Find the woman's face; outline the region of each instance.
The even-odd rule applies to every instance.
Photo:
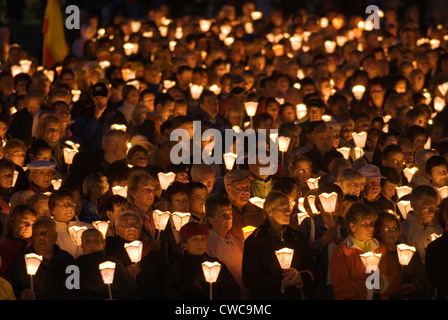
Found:
[[[374,230],[374,219],[367,218],[365,218],[356,223],[357,224],[350,223],[350,228],[354,237],[359,240],[364,241],[366,241],[372,239]]]
[[[307,180],[311,178],[312,172],[312,168],[310,163],[306,161],[302,161],[297,164],[295,170],[291,171],[293,177],[299,181],[301,183],[306,183]]]
[[[139,207],[149,207],[153,205],[154,199],[155,186],[149,183],[140,183],[134,192],[134,200],[135,204]]]
[[[385,220],[380,227],[380,230],[378,230],[378,234],[379,238],[380,241],[387,245],[394,245],[397,243],[399,236],[399,231],[397,222],[392,220]]]
[[[196,255],[201,255],[205,253],[206,252],[207,238],[206,236],[200,235],[195,235],[190,237],[185,241],[184,247],[189,254]]]

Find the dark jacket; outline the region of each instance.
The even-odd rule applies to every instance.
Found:
[[[15,113],[12,118],[11,124],[10,124],[8,132],[13,138],[17,138],[22,140],[27,144],[31,142],[33,120],[33,116],[32,116],[25,107]]]
[[[105,250],[79,256],[75,261],[75,265],[79,267],[80,277],[80,290],[73,290],[74,299],[93,300],[102,300],[109,299],[108,287],[104,284],[99,267],[100,264],[106,261],[116,262],[115,269],[114,280],[111,285],[112,299],[117,300],[134,299],[138,297],[136,283],[124,266],[118,259],[106,255]]]
[[[448,297],[448,275],[446,271],[448,267],[448,233],[445,231],[442,236],[438,238],[429,244],[426,249],[425,260],[426,271],[430,280],[432,284],[437,290],[437,294],[436,299],[446,300]]]
[[[162,287],[164,297],[169,300],[209,300],[210,290],[210,284],[206,282],[202,269],[202,263],[206,261],[212,262],[217,261],[221,264],[221,269],[216,283],[212,284],[212,300],[239,300],[240,296],[240,290],[238,285],[224,263],[215,258],[210,257],[206,254],[200,255],[192,255],[188,253],[184,253],[167,271],[165,275]]]
[[[243,282],[250,292],[248,297],[252,300],[298,300],[302,298],[311,298],[312,294],[312,289],[311,276],[303,270],[308,270],[312,272],[312,256],[306,241],[303,235],[289,227],[282,228],[283,232],[277,232],[271,227],[270,222],[267,220],[246,239],[244,247],[242,268]],[[275,251],[286,247],[294,250],[291,267],[299,271],[303,271],[301,275],[304,282],[303,291],[303,297],[301,289],[294,287],[286,288],[282,294],[281,288],[281,282],[283,278],[283,273],[275,253]]]
[[[33,281],[34,291],[36,294],[36,300],[61,300],[69,298],[71,293],[67,288],[65,283],[67,275],[66,270],[67,266],[72,265],[74,261],[73,257],[67,252],[59,248],[59,246],[55,245],[53,257],[49,260],[44,258],[40,265],[36,275],[33,276]],[[30,276],[27,274],[24,254],[22,254],[13,261],[8,268],[6,279],[10,282],[13,288],[15,296],[19,298],[21,297],[21,292],[26,288],[30,288]],[[31,246],[26,252],[27,253],[35,252]]]

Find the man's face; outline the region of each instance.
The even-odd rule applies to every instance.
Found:
[[[25,106],[29,113],[33,116],[37,113],[38,110],[40,110],[41,104],[41,100],[37,98],[30,97],[30,98],[25,99]]]
[[[57,233],[49,228],[42,226],[34,230],[32,236],[32,245],[36,253],[40,255],[44,255],[52,251],[57,238]]]
[[[279,200],[277,204],[271,209],[266,212],[270,220],[273,221],[279,225],[288,225],[290,222],[291,209],[289,201],[283,200]]]
[[[214,216],[215,217],[208,217],[208,220],[212,226],[213,229],[220,234],[224,234],[229,231],[232,227],[233,218],[231,206],[225,207],[226,206],[222,206],[218,208],[218,209]]]
[[[120,237],[128,241],[134,241],[139,239],[141,235],[142,226],[141,222],[136,219],[132,217],[126,217],[116,223],[116,234]]]
[[[197,188],[191,193],[189,201],[189,210],[197,214],[204,214],[204,209],[205,201],[208,195],[208,192],[206,188]]]
[[[384,159],[384,165],[395,169],[398,173],[401,173],[403,169],[405,162],[404,158],[404,154],[401,152],[397,152],[389,155],[390,156],[386,159]]]
[[[333,146],[334,138],[334,134],[333,134],[331,129],[327,128],[324,132],[320,133],[314,133],[313,142],[316,147],[321,153],[325,153],[331,150]]]
[[[75,201],[71,198],[69,197],[58,199],[53,209],[52,214],[53,215],[55,220],[59,222],[63,222],[67,223],[72,220],[75,215],[75,209],[76,205]]]
[[[0,170],[0,188],[7,189],[9,189],[13,187],[13,184],[14,170],[8,168],[4,168]]]
[[[433,197],[427,196],[426,195],[415,201],[414,200],[411,204],[412,209],[413,207],[413,212],[415,216],[421,223],[426,224],[431,222],[437,209],[437,197]]]
[[[321,121],[324,113],[322,108],[316,107],[310,107],[306,110],[308,110],[308,117],[309,115],[310,122],[317,121]]]
[[[216,179],[214,174],[212,173],[208,173],[210,174],[202,174],[194,180],[203,183],[207,188],[207,190],[209,194],[212,192]]]
[[[380,194],[381,190],[381,184],[380,182],[381,178],[367,178],[366,181],[366,183],[364,187],[364,194],[370,198],[375,198]]]
[[[399,185],[390,182],[386,180],[384,184],[381,189],[381,192],[382,194],[385,198],[390,199],[394,196],[396,192],[396,187]]]
[[[202,105],[201,103],[201,108],[210,118],[215,119],[219,112],[219,105],[218,98],[214,95],[208,95],[204,97],[204,100]]]
[[[129,205],[122,204],[124,205],[114,205],[113,209],[111,212],[110,210],[106,211],[106,214],[111,224],[113,224],[117,216],[123,213],[127,210],[129,209]]]
[[[96,108],[100,110],[105,110],[107,106],[108,97],[98,96],[94,97],[92,99]]]
[[[236,181],[226,186],[226,190],[228,194],[229,198],[232,203],[233,204],[237,206],[243,206],[249,202],[251,189],[250,184],[250,179],[247,178],[240,181]]]
[[[88,254],[104,250],[105,246],[105,242],[103,237],[101,235],[93,234],[94,235],[91,234],[84,236],[82,238],[82,244],[83,252],[84,254]]]
[[[49,188],[51,186],[51,182],[53,173],[53,169],[35,169],[30,171],[29,176],[31,181],[39,187],[45,189]]]
[[[429,177],[430,178],[433,185],[439,188],[440,188],[447,185],[448,179],[448,171],[446,166],[444,165],[440,165],[442,166],[437,166],[432,168],[431,173]]]
[[[14,237],[22,239],[27,239],[31,237],[32,235],[32,226],[36,218],[31,212],[26,212],[17,220],[16,221],[14,225],[13,232]]]
[[[188,194],[181,192],[180,192],[173,195],[172,196],[170,206],[171,204],[171,211],[174,212],[188,212],[189,208],[189,201]]]

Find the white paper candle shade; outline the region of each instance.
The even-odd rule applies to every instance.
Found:
[[[353,140],[356,146],[360,148],[364,148],[366,143],[367,137],[367,132],[363,131],[364,132],[353,132],[352,134]]]
[[[188,223],[191,217],[191,214],[187,212],[176,212],[172,213],[171,217],[176,230],[178,231],[187,223]]]
[[[325,49],[327,53],[333,53],[335,51],[336,47],[336,42],[331,40],[328,40],[324,42]]]
[[[359,147],[355,147],[354,149],[353,147],[353,154],[354,160],[358,159],[364,156],[364,152],[363,148]]]
[[[143,244],[140,240],[136,240],[129,243],[125,243],[124,246],[132,263],[139,263],[141,260],[142,254]]]
[[[361,85],[355,85],[352,89],[353,94],[356,100],[361,100],[364,95],[364,94],[366,90],[365,86]]]
[[[231,153],[224,153],[223,155],[225,166],[227,170],[232,170],[236,160],[237,156],[237,154],[233,153],[229,152]]]
[[[211,24],[211,21],[210,20],[202,19],[199,22],[199,26],[201,31],[204,32],[208,32],[210,28]]]
[[[67,148],[63,148],[63,150],[64,160],[66,164],[72,164],[75,156],[78,152],[78,150],[74,149]]]
[[[407,215],[412,209],[410,202],[411,201],[405,200],[401,200],[397,202],[397,206],[400,211],[404,220],[405,219],[407,218]]]
[[[309,178],[307,181],[308,187],[311,189],[317,189],[319,185],[319,179],[321,178]]]
[[[413,167],[411,168],[405,168],[403,169],[403,173],[408,181],[409,182],[411,181],[413,176],[418,170],[418,168],[417,167]]]
[[[100,231],[103,236],[103,238],[106,238],[107,231],[109,227],[110,221],[103,221],[99,220],[97,221],[93,221],[92,224],[96,229]]]
[[[174,81],[168,80],[164,80],[163,83],[163,87],[168,90],[169,89],[176,85],[176,82]]]
[[[13,185],[14,187],[16,183],[18,178],[19,172],[15,170],[14,169],[13,178]]]
[[[315,204],[316,197],[313,195],[309,195],[307,198],[308,203],[310,207],[312,213],[315,214],[319,214],[319,210],[317,208]]]
[[[12,65],[11,68],[11,73],[13,77],[14,77],[19,74],[23,72],[23,70],[21,66],[19,65]]]
[[[158,230],[165,230],[166,227],[170,217],[171,217],[171,213],[168,211],[154,210],[153,213],[153,217],[155,228]]]
[[[363,263],[366,268],[370,266],[374,266],[378,267],[382,254],[380,253],[367,252],[363,254],[360,254],[361,259]]]
[[[81,90],[76,89],[72,89],[71,92],[72,96],[72,100],[73,102],[77,102],[79,99],[81,94]]]
[[[258,104],[257,102],[249,101],[244,103],[245,109],[248,116],[251,117],[255,116],[257,110]]]
[[[253,197],[249,199],[250,202],[260,208],[263,209],[263,204],[264,206],[265,199],[264,199],[257,197]]]
[[[160,172],[158,173],[158,177],[162,190],[166,190],[170,184],[174,181],[176,174],[173,172],[166,173]]]
[[[99,263],[99,268],[104,284],[109,285],[113,284],[114,278],[116,263],[111,261],[106,261],[100,264]]]
[[[306,212],[306,210],[304,206],[305,197],[304,199],[304,197],[300,197],[298,200],[298,210],[301,212]]]
[[[193,99],[195,100],[199,99],[202,93],[204,87],[201,85],[195,84],[191,84],[190,87],[190,92]]]
[[[437,96],[433,98],[434,105],[434,109],[438,112],[444,111],[443,110],[446,104],[444,99],[438,96]]]
[[[33,61],[27,60],[20,60],[19,62],[22,69],[23,74],[24,73],[28,73],[30,69],[32,62]]]
[[[210,283],[214,283],[217,281],[221,268],[221,264],[218,262],[214,262],[206,261],[202,263],[202,268],[203,272],[206,282]]]
[[[127,130],[127,126],[124,124],[112,124],[110,128],[112,130],[120,130],[126,132]]]
[[[243,232],[244,239],[247,239],[256,229],[256,227],[252,226],[248,225],[250,226],[246,226],[242,228],[242,232]]]
[[[440,188],[438,188],[438,191],[441,198],[442,199],[446,199],[444,198],[448,197],[448,186],[444,186]]]
[[[89,229],[85,226],[72,226],[68,228],[68,230],[72,240],[76,246],[81,246],[82,244],[82,234],[85,230]]]
[[[299,212],[297,213],[298,225],[299,225],[308,217],[310,216],[307,213],[303,212]]]
[[[337,148],[337,151],[341,153],[346,160],[348,160],[350,156],[351,148],[345,147],[340,147],[342,148]]]
[[[412,257],[416,251],[416,248],[412,246],[409,246],[403,243],[397,245],[397,251],[399,262],[402,266],[404,266],[408,265],[412,258]]]
[[[405,196],[411,193],[412,192],[412,188],[408,186],[403,186],[399,187],[396,187],[396,191],[398,199],[400,199]]]
[[[62,179],[58,179],[56,180],[57,179],[51,181],[51,182],[53,186],[54,190],[59,190],[60,186],[61,188],[62,183]]]
[[[291,138],[284,136],[278,136],[278,140],[279,150],[281,152],[286,152],[288,150]]]
[[[285,269],[289,269],[291,266],[292,261],[294,252],[294,249],[286,248],[282,248],[282,249],[275,251],[276,256],[279,262],[281,268],[285,270]]]
[[[336,208],[338,195],[336,192],[331,192],[333,193],[322,193],[319,195],[319,199],[325,212],[330,213],[335,212]]]
[[[300,120],[304,119],[307,115],[307,108],[305,104],[297,104],[296,107],[297,118]]]
[[[258,20],[262,18],[262,12],[258,11],[252,11],[251,13],[251,17],[253,21]]]
[[[27,274],[33,276],[37,273],[38,270],[43,259],[43,256],[39,255],[35,253],[30,253],[25,255],[25,259]]]

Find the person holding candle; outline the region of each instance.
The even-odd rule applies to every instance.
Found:
[[[389,295],[398,291],[400,286],[400,275],[398,270],[392,259],[387,254],[386,247],[373,237],[374,225],[378,215],[373,208],[366,204],[362,203],[356,203],[351,206],[346,215],[345,220],[348,235],[346,239],[336,247],[330,259],[330,274],[332,281],[333,291],[335,300],[354,300],[389,299]],[[380,281],[379,288],[373,292],[367,288],[366,282],[369,276],[360,255],[369,252],[376,254],[382,254],[378,265],[380,276]]]
[[[319,213],[311,217],[305,218],[299,226],[298,231],[302,233],[308,241],[309,246],[316,264],[315,280],[316,290],[316,298],[324,300],[332,300],[333,292],[331,284],[331,279],[329,273],[329,264],[330,258],[336,246],[346,238],[347,233],[344,221],[342,217],[342,207],[343,191],[337,184],[327,183],[319,186],[315,198],[315,205]],[[324,204],[325,199],[319,195],[332,193],[336,193],[336,201],[333,212],[328,212],[327,205]]]
[[[400,261],[397,246],[399,244],[398,240],[401,232],[401,223],[400,218],[394,211],[384,211],[378,214],[378,218],[375,222],[374,230],[374,238],[378,239],[382,245],[383,243],[387,250],[387,254],[391,256],[401,274],[401,285],[399,291],[391,295],[389,299],[396,300],[429,300],[434,298],[434,289],[430,282],[425,268],[421,261],[418,252],[414,252],[413,256],[407,265],[403,265]]]
[[[436,238],[441,235],[444,231],[440,225],[435,221],[434,216],[438,209],[437,205],[438,197],[438,193],[432,186],[426,185],[420,185],[413,188],[409,199],[412,210],[407,215],[406,219],[402,221],[402,232],[400,236],[399,241],[415,247],[423,263],[425,262],[426,247]]]
[[[72,237],[69,230],[70,227],[80,227],[93,228],[92,224],[81,222],[75,212],[76,203],[74,194],[70,191],[66,189],[60,189],[55,191],[50,195],[48,203],[51,215],[56,224],[57,238],[56,243],[61,249],[66,251],[72,255],[75,259],[82,254],[82,247],[78,245],[75,242]]]
[[[80,277],[79,290],[73,290],[73,295],[72,299],[79,300],[105,300],[109,298],[108,287],[104,284],[98,265],[106,261],[111,261],[115,263],[114,281],[111,286],[112,294],[114,300],[126,300],[138,298],[137,286],[131,275],[126,269],[124,265],[117,258],[107,255],[105,249],[105,239],[99,230],[95,229],[90,229],[83,232],[82,237],[82,243],[83,253],[74,261],[74,265],[78,267]]]
[[[7,224],[6,238],[0,242],[0,277],[5,277],[7,272],[8,267],[14,260],[18,256],[24,252],[28,248],[30,244],[29,240],[32,234],[32,226],[37,217],[37,213],[32,208],[25,205],[17,205],[10,215]]]
[[[8,268],[8,272],[6,278],[12,285],[16,297],[21,300],[61,300],[70,298],[70,293],[65,284],[66,278],[66,270],[68,266],[73,264],[74,258],[67,251],[63,250],[56,244],[57,236],[56,223],[54,219],[46,216],[42,216],[35,220],[32,228],[31,245],[25,252],[14,260]],[[33,290],[30,289],[30,275],[28,275],[24,256],[29,253],[34,253],[43,257],[43,259],[36,273],[32,278],[33,284]]]
[[[172,300],[204,300],[209,299],[210,286],[205,279],[202,268],[202,263],[206,261],[221,263],[221,269],[217,278],[217,282],[212,284],[213,299],[218,300],[240,300],[240,288],[225,264],[217,258],[211,257],[206,253],[209,230],[207,226],[201,223],[195,222],[189,222],[181,228],[180,233],[184,252],[180,258],[171,266],[167,270],[162,283],[162,292],[165,299]]]
[[[278,191],[270,191],[264,203],[264,210],[267,216],[264,223],[258,228],[245,240],[242,265],[242,272],[244,284],[249,291],[249,299],[262,300],[293,300],[313,298],[312,281],[313,277],[312,266],[312,256],[304,236],[300,233],[289,227],[291,210],[290,201],[287,195]],[[294,249],[291,266],[283,270],[274,252],[283,248]]]

